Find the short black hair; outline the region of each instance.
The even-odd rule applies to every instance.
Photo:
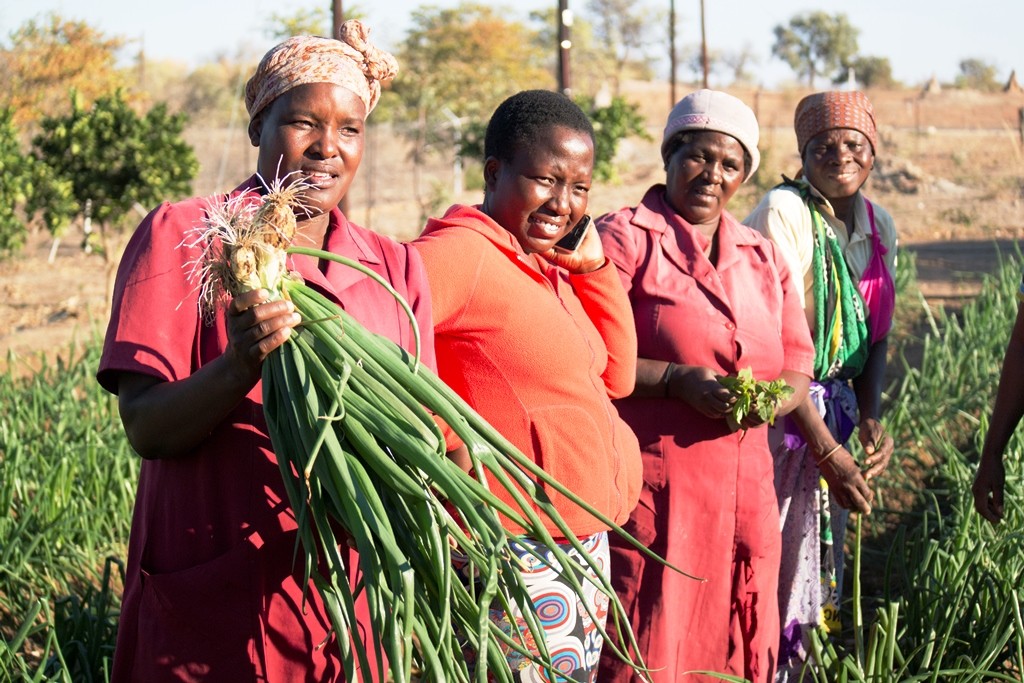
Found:
[[[572,99],[562,93],[539,89],[522,91],[508,98],[498,106],[487,125],[484,144],[484,159],[493,157],[510,163],[519,148],[533,143],[542,133],[555,126],[563,126],[575,131],[587,134],[594,141],[593,125],[587,115]]]

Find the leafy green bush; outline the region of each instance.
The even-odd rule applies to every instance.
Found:
[[[617,176],[614,161],[620,142],[631,135],[647,140],[651,138],[645,127],[645,121],[637,105],[630,103],[622,97],[614,96],[607,106],[598,106],[593,97],[577,98],[577,103],[590,117],[594,127],[595,137],[595,150],[594,179],[602,181],[614,180]]]
[[[614,97],[607,106],[598,106],[593,97],[578,97],[575,101],[591,120],[595,134],[595,146],[594,179],[600,181],[614,180],[616,176],[615,157],[622,140],[630,136],[636,136],[646,140],[651,139],[638,106],[630,103],[622,97]],[[474,119],[463,124],[458,153],[467,158],[483,160],[485,136],[487,121]]]
[[[25,220],[17,213],[17,207],[25,203],[31,173],[31,159],[22,152],[17,130],[13,123],[13,110],[6,108],[0,110],[0,177],[4,178],[0,186],[0,255],[6,255],[23,247],[26,234]]]
[[[163,200],[184,197],[191,193],[191,182],[199,168],[193,149],[182,138],[186,116],[170,114],[165,104],[159,104],[140,117],[126,102],[120,91],[100,98],[88,109],[73,92],[70,114],[43,118],[30,153],[23,153],[11,109],[0,110],[0,174],[5,179],[0,185],[0,255],[16,251],[24,245],[27,219],[38,214],[53,235],[59,236],[88,204],[92,217],[100,226],[101,249],[106,248],[106,226],[118,224],[136,205],[150,207]]]
[[[41,210],[48,226],[57,234],[89,201],[93,220],[99,223],[102,235],[107,225],[115,225],[137,204],[148,208],[164,200],[187,196],[191,191],[191,182],[198,170],[198,163],[191,147],[184,141],[182,134],[186,119],[183,114],[170,114],[165,104],[160,103],[141,116],[133,110],[119,92],[97,99],[90,108],[83,107],[76,96],[72,94],[72,111],[64,116],[46,117],[40,122],[41,132],[34,138],[33,147],[37,161],[49,168],[49,173],[42,175],[34,208]]]

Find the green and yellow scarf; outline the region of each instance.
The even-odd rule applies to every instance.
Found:
[[[863,298],[851,276],[837,239],[822,216],[820,204],[822,199],[813,194],[807,181],[802,179],[792,180],[784,176],[783,184],[798,191],[810,213],[814,231],[812,262],[812,287],[815,309],[813,336],[815,350],[814,379],[818,381],[835,378],[846,379],[859,375],[867,360],[871,348]]]

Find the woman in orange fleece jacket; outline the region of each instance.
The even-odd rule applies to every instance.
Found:
[[[517,93],[499,106],[490,120],[485,137],[485,195],[481,206],[453,205],[441,219],[431,219],[413,246],[422,255],[432,296],[439,375],[502,434],[555,478],[615,522],[625,522],[637,501],[642,477],[638,442],[610,401],[631,394],[635,379],[637,344],[628,298],[593,229],[588,230],[576,251],[556,252],[555,244],[585,217],[594,159],[594,133],[588,117],[567,97],[550,91],[533,90]],[[544,555],[544,546],[524,536],[511,547],[529,568],[527,579],[555,663],[571,680],[592,680],[603,641],[594,623],[553,569],[535,555]],[[557,494],[549,492],[555,506],[597,562],[592,571],[608,572],[607,526]],[[535,680],[537,666],[511,652],[510,664],[520,680]],[[607,614],[607,597],[591,588],[594,614]],[[510,619],[499,610],[493,617],[509,631]],[[557,540],[562,533],[551,524],[547,525]]]

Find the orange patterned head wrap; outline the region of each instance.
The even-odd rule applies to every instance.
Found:
[[[869,140],[873,152],[877,153],[878,144],[876,127],[872,104],[863,93],[858,91],[829,91],[812,94],[802,99],[797,106],[795,116],[795,128],[800,156],[811,139],[828,129],[845,128],[859,131]]]
[[[288,39],[268,51],[247,83],[245,90],[245,103],[251,121],[275,99],[296,86],[312,83],[332,83],[352,91],[363,101],[368,116],[380,97],[380,83],[394,77],[398,70],[397,62],[392,55],[375,47],[368,42],[369,29],[357,20],[348,20],[341,27],[338,40],[312,36],[296,36]]]

